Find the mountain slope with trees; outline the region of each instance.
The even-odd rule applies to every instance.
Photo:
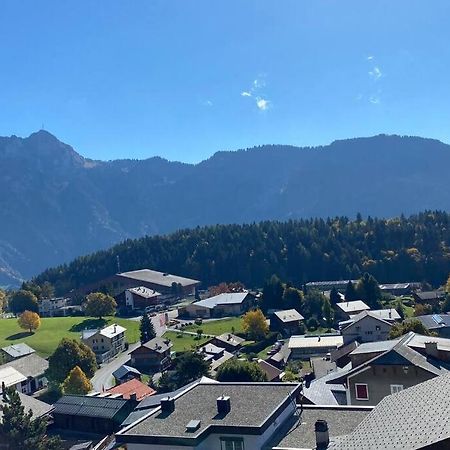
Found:
[[[0,285],[14,283],[55,265],[130,238],[169,233],[179,229],[212,224],[236,223],[240,224],[268,220],[284,220],[312,217],[344,216],[355,217],[358,212],[365,216],[389,217],[429,210],[446,210],[450,204],[450,179],[447,174],[450,163],[450,146],[434,140],[413,137],[379,136],[338,141],[327,146],[312,148],[272,145],[231,152],[218,152],[207,160],[195,165],[167,161],[156,157],[141,161],[123,160],[104,162],[85,159],[48,132],[40,131],[25,139],[16,137],[0,138],[0,163],[3,169],[0,179]]]
[[[157,236],[125,241],[107,250],[77,258],[70,263],[45,271],[33,280],[39,284],[49,282],[55,286],[56,292],[61,294],[90,283],[98,282],[117,272],[116,257],[120,256],[121,270],[126,271],[142,268],[150,268],[203,280],[204,287],[224,282],[241,281],[248,287],[262,287],[265,281],[275,274],[285,281],[298,286],[308,281],[359,278],[366,272],[372,273],[379,282],[424,281],[436,286],[446,282],[450,269],[450,213],[430,211],[411,216],[388,219],[359,218],[352,221],[345,217],[330,219],[313,219],[283,222],[271,221],[245,225],[219,225],[182,230],[166,236]]]

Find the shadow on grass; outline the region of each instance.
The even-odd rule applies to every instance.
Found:
[[[107,320],[102,318],[103,319],[93,319],[89,318],[91,319],[86,319],[79,323],[78,324],[74,324],[70,329],[71,332],[79,332],[88,329],[96,329],[104,327],[107,323]]]
[[[23,339],[27,337],[31,336],[35,333],[31,332],[20,332],[6,337],[6,340],[10,341],[15,340]]]

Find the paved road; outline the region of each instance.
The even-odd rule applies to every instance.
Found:
[[[113,386],[115,383],[111,374],[130,359],[129,353],[139,346],[139,342],[134,344],[131,344],[127,352],[123,353],[108,363],[101,366],[96,372],[91,381],[93,385],[93,390],[100,392]],[[161,336],[167,329],[167,328],[164,322],[164,313],[152,317],[154,328],[157,336]],[[169,319],[175,318],[177,314],[177,310],[168,312]],[[129,320],[140,320],[139,316]]]

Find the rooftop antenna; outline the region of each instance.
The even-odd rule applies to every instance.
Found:
[[[44,123],[42,123],[41,130],[45,130],[45,126]]]
[[[117,268],[119,274],[121,272],[120,267],[120,258],[118,254],[116,257],[117,263]]]

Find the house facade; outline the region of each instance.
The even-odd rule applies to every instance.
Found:
[[[293,336],[289,339],[288,348],[290,352],[289,359],[299,359],[306,360],[313,356],[322,356],[335,350],[343,345],[343,337],[340,335],[312,336],[302,335],[297,336]]]
[[[344,345],[348,344],[354,341],[356,341],[360,343],[387,340],[389,337],[389,333],[392,327],[392,324],[382,319],[368,311],[364,311],[354,317],[350,324],[344,326],[341,330]]]
[[[130,353],[131,360],[130,365],[139,369],[154,372],[160,372],[166,370],[172,363],[170,352],[173,344],[170,341],[157,337],[141,345]]]
[[[370,310],[370,307],[361,300],[357,300],[355,301],[349,301],[338,303],[336,305],[335,311],[337,320],[349,320],[353,316],[358,314],[364,311]]]
[[[106,362],[110,360],[120,353],[126,350],[126,343],[125,334],[126,328],[116,324],[114,324],[99,330],[85,330],[82,332],[81,339],[83,343],[90,347],[96,356],[97,362],[102,363]]]
[[[286,336],[290,336],[295,334],[299,334],[301,321],[303,321],[304,317],[294,309],[284,310],[274,312],[270,319],[270,327],[271,331],[279,332]]]

